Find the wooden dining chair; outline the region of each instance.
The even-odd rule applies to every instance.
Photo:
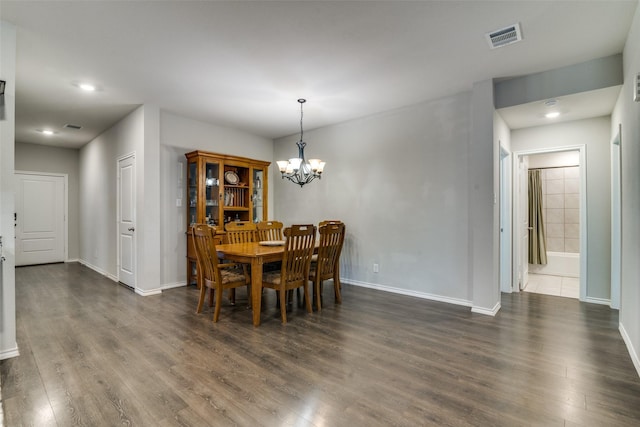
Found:
[[[247,243],[256,241],[256,235],[257,229],[256,224],[248,221],[236,221],[234,222],[230,222],[225,225],[226,237],[226,242],[231,244],[238,243]]]
[[[262,287],[274,289],[278,294],[280,302],[281,319],[283,324],[287,323],[286,311],[287,307],[286,300],[287,291],[302,287],[304,295],[305,304],[308,312],[311,313],[312,309],[309,296],[308,281],[311,259],[314,250],[316,235],[316,227],[311,224],[306,225],[293,225],[284,230],[285,245],[281,269],[278,271],[264,273]]]
[[[283,223],[278,221],[262,221],[257,224],[257,237],[258,241],[283,240]]]
[[[309,278],[313,283],[313,291],[317,309],[319,311],[321,310],[323,281],[333,279],[335,302],[339,305],[342,301],[340,289],[341,287],[339,276],[339,260],[345,236],[345,225],[342,223],[330,223],[319,227],[319,232],[320,238],[317,255],[317,261],[312,263],[310,269]]]
[[[218,321],[223,295],[225,289],[235,290],[236,287],[247,286],[247,294],[250,295],[250,280],[245,271],[236,264],[228,263],[223,264],[219,263],[214,240],[215,228],[204,224],[197,224],[192,227],[192,234],[197,260],[202,276],[202,282],[197,309],[197,314],[202,311],[203,306],[206,295],[206,288],[210,289],[210,307],[212,299],[215,293],[215,307],[213,317],[214,322]]]
[[[340,220],[322,220],[324,221],[320,221],[318,225],[318,229],[319,231],[320,227],[330,224],[339,224],[343,222]],[[312,259],[312,265],[317,262],[318,256],[319,255],[315,254],[314,255]]]

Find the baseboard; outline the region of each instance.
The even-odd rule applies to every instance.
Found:
[[[73,263],[78,262],[79,264],[80,260],[77,258],[73,259],[68,259],[63,262],[68,263]]]
[[[631,358],[637,373],[640,377],[640,360],[633,346],[633,344],[624,327],[620,321],[619,323],[619,330],[626,346],[629,354]]]
[[[341,282],[343,283],[361,287],[369,288],[383,291],[393,293],[415,297],[430,300],[469,307],[473,306],[471,301],[470,301],[427,293],[416,291],[398,288],[382,285],[341,278]]]
[[[177,282],[169,284],[166,284],[161,287],[162,290],[172,289],[173,288],[183,287],[187,286],[186,280],[185,282]]]
[[[18,347],[16,342],[15,347],[6,350],[0,351],[0,360],[8,359],[10,358],[17,357],[20,355]]]
[[[584,302],[596,304],[611,306],[611,300],[609,299],[598,298],[590,297],[586,297],[584,300]]]
[[[136,287],[135,292],[135,293],[142,296],[148,296],[157,295],[162,293],[162,289],[158,288],[150,290],[145,290],[137,288]]]
[[[108,278],[115,282],[118,282],[118,278],[105,271],[91,264],[84,260],[80,259],[79,258],[78,262],[83,265]]]
[[[476,306],[472,306],[471,312],[481,314],[485,315],[494,316],[497,314],[501,307],[501,303],[498,301],[493,308],[489,309],[482,307]]]

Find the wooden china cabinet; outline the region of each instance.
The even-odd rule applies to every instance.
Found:
[[[185,154],[188,163],[187,172],[187,265],[187,284],[196,283],[198,277],[196,257],[190,232],[191,225],[197,223],[206,223],[217,226],[221,242],[225,223],[232,221],[246,221],[259,222],[267,218],[268,172],[269,162],[234,156],[201,151],[194,151]]]

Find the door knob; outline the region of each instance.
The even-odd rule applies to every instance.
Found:
[[[128,231],[134,232],[135,230],[135,228],[134,227],[130,227],[129,229],[128,227]]]

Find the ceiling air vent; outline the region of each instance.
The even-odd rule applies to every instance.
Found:
[[[82,126],[78,125],[70,124],[66,124],[65,123],[64,128],[68,128],[78,130],[82,128]]]
[[[491,49],[499,48],[522,40],[522,37],[519,23],[485,34],[489,44]]]

